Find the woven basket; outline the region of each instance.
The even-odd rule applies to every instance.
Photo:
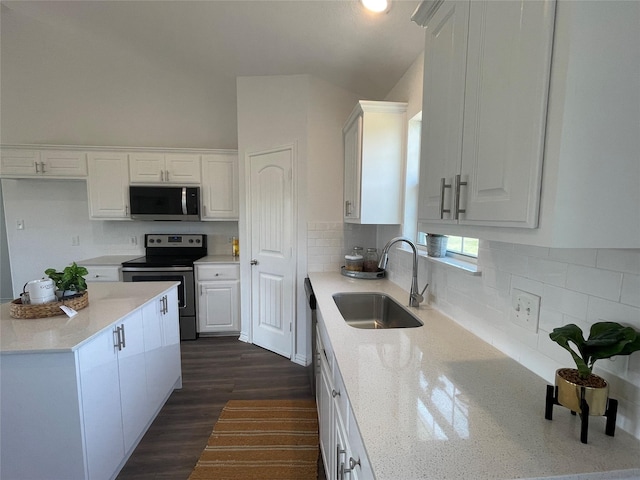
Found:
[[[80,296],[57,302],[53,302],[42,304],[33,305],[31,304],[23,305],[20,299],[13,300],[10,305],[10,313],[11,317],[21,319],[35,319],[51,317],[65,314],[59,307],[63,305],[67,306],[77,311],[86,307],[89,302],[88,295],[88,291],[84,291]]]

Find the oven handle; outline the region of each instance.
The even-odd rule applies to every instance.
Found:
[[[166,267],[144,267],[146,268],[138,267],[122,267],[122,272],[178,272],[182,271],[185,272],[194,271],[193,267],[188,267],[180,266],[182,267],[172,266]]]

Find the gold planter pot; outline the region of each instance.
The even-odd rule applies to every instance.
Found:
[[[583,413],[580,406],[582,397],[585,399],[589,408],[589,416],[601,416],[605,414],[607,405],[609,386],[605,380],[605,387],[592,387],[582,386],[565,379],[558,373],[564,370],[574,370],[572,369],[560,369],[556,371],[555,379],[555,383],[558,389],[557,400],[559,404],[577,413]]]

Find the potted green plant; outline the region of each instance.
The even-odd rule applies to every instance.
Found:
[[[74,261],[72,265],[65,267],[62,272],[58,272],[56,269],[52,268],[45,270],[45,274],[54,281],[57,291],[60,292],[60,296],[64,297],[85,291],[88,288],[86,282],[83,276],[88,274],[88,270],[82,266],[78,266]]]
[[[581,413],[581,400],[583,396],[589,407],[589,415],[599,416],[604,415],[606,411],[609,387],[607,382],[601,377],[592,373],[594,364],[598,360],[620,355],[629,355],[634,352],[640,350],[640,333],[631,327],[621,325],[615,322],[597,322],[591,326],[589,337],[585,340],[581,329],[575,323],[556,328],[548,335],[551,339],[570,352],[577,368],[563,368],[556,371],[555,381],[558,388],[557,402],[575,412]]]

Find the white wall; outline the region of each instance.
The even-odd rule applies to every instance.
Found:
[[[0,54],[2,81],[0,85],[2,127],[0,141],[5,144],[58,144],[118,146],[208,148],[237,148],[235,79],[222,73],[213,76],[186,69],[165,59],[142,54],[129,46],[88,31],[69,26],[63,29],[2,6]]]
[[[296,362],[305,364],[311,361],[310,335],[305,322],[306,314],[306,301],[302,282],[308,271],[307,239],[309,222],[330,219],[334,222],[342,222],[342,126],[358,98],[355,94],[348,92],[327,82],[308,75],[292,75],[290,76],[240,77],[237,82],[238,98],[238,140],[240,164],[240,176],[245,182],[241,182],[240,201],[241,210],[247,212],[245,184],[247,176],[246,155],[251,152],[262,151],[289,144],[295,144],[297,153],[296,178],[296,190],[298,199],[296,218],[297,255],[296,290],[296,312],[298,320],[293,358]],[[242,338],[248,338],[250,319],[250,299],[248,289],[242,289]],[[248,262],[241,262],[242,282],[250,282],[251,270]],[[240,238],[248,238],[248,227],[242,217],[240,223]]]
[[[45,268],[61,269],[72,262],[104,255],[127,255],[138,256],[144,254],[143,238],[145,233],[201,233],[209,235],[209,253],[215,253],[214,248],[222,248],[218,244],[227,241],[228,237],[238,235],[237,222],[151,222],[129,221],[89,221],[87,189],[86,182],[82,180],[24,180],[2,179],[2,191],[4,202],[7,231],[8,247],[12,270],[13,297],[17,298],[24,284],[29,280],[43,277]],[[80,246],[72,246],[72,236],[79,236]],[[16,228],[17,220],[22,220],[25,228],[21,231]],[[137,245],[132,244],[131,237],[136,237]],[[3,260],[2,270],[9,269]],[[226,252],[231,253],[230,246]]]

